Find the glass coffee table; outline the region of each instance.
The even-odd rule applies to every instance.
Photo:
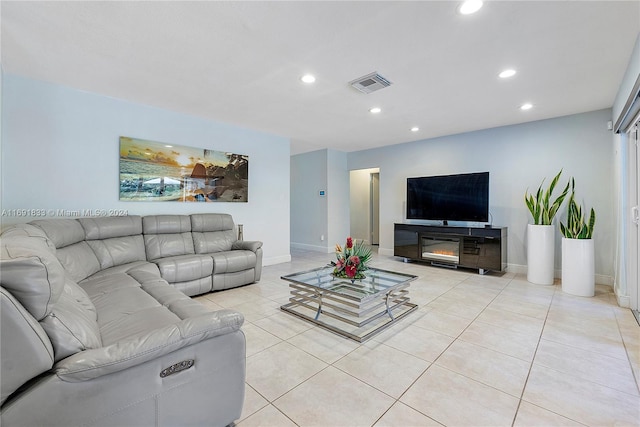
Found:
[[[335,333],[359,342],[365,341],[398,321],[416,309],[418,305],[410,303],[408,292],[410,284],[417,276],[373,268],[366,270],[364,279],[354,280],[334,277],[332,274],[334,266],[328,266],[280,277],[290,283],[290,303],[281,306],[282,310],[318,325]]]

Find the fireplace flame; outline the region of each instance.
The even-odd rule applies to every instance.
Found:
[[[430,251],[431,253],[439,255],[456,256],[458,255],[454,251],[448,250],[438,249],[440,250],[434,250]]]

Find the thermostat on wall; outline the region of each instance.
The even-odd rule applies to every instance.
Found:
[[[326,194],[325,190],[319,190],[319,196],[324,197]]]

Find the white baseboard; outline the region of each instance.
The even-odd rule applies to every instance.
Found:
[[[605,275],[600,274],[596,274],[594,279],[596,284],[603,285],[613,286],[613,277]],[[527,265],[509,264],[507,266],[507,271],[513,273],[527,275]],[[554,278],[561,279],[562,275],[562,270],[558,269],[554,269]]]
[[[618,294],[618,290],[614,285],[614,291],[617,301],[618,305],[623,308],[630,308],[630,296],[628,295],[622,295]]]
[[[308,244],[298,243],[291,242],[290,244],[291,248],[311,251],[316,252],[326,253],[330,253],[333,252],[333,248],[329,248],[324,246],[312,245]]]
[[[379,255],[388,256],[394,256],[394,251],[393,249],[389,249],[380,247],[378,249],[378,253]]]
[[[507,266],[506,271],[510,273],[526,275],[527,273],[527,266],[525,265],[513,264],[507,263]]]
[[[613,287],[614,280],[613,277],[605,275],[596,274],[595,277],[595,282],[596,284],[605,285]]]
[[[263,258],[263,262],[262,265],[265,266],[278,264],[288,262],[292,261],[291,260],[291,255],[289,254],[287,255],[277,256],[273,257],[269,257]]]

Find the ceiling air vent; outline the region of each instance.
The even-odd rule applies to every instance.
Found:
[[[374,72],[349,82],[351,86],[360,91],[367,94],[389,86],[393,83],[391,82],[376,72]]]

